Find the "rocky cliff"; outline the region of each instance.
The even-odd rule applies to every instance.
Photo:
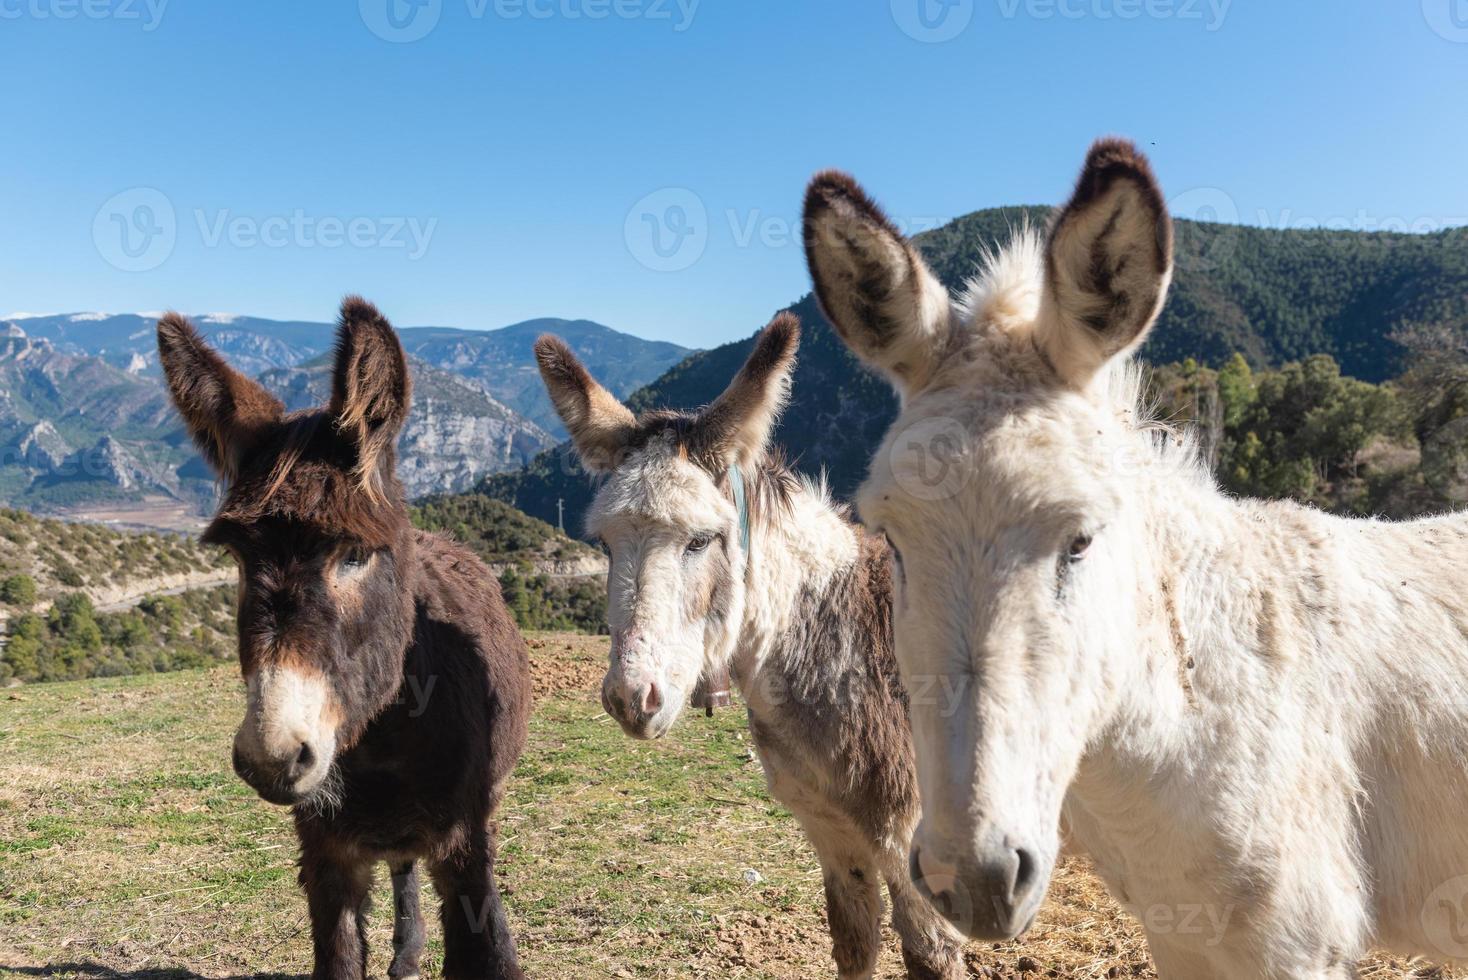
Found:
[[[519,467],[556,441],[543,429],[504,406],[474,382],[410,358],[414,381],[413,409],[399,441],[399,475],[410,497],[469,488],[489,473]],[[323,404],[330,398],[330,364],[323,356],[298,367],[269,370],[259,377],[262,383],[293,409]]]

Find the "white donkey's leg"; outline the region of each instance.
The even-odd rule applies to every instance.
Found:
[[[902,860],[888,860],[887,882],[893,908],[893,925],[900,937],[905,965],[910,980],[962,980],[967,975],[962,953],[963,939],[913,887],[907,873],[905,855]]]
[[[1148,933],[1148,944],[1159,980],[1357,980],[1359,973],[1356,965],[1326,951],[1304,952],[1297,958],[1292,956],[1283,962],[1278,956],[1279,948],[1270,949],[1267,942],[1261,945],[1250,942],[1239,943],[1232,949],[1221,947],[1201,947],[1169,937]]]
[[[827,905],[827,918],[833,946],[832,950],[839,980],[870,980],[874,973],[881,944],[881,902],[878,868],[862,839],[841,821],[796,813],[817,854],[822,868]]]
[[[1263,976],[1256,973],[1234,975],[1219,973],[1206,957],[1185,947],[1171,943],[1169,939],[1148,933],[1148,947],[1159,980],[1266,980]]]

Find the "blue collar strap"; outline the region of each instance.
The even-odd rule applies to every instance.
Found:
[[[730,692],[730,673],[727,667],[716,669],[712,676],[702,676],[693,696],[693,703],[704,707],[707,716],[712,717],[717,707],[729,707],[732,703]],[[747,577],[751,540],[751,525],[746,490],[742,474],[737,463],[729,466],[728,473],[739,522],[740,543],[746,562],[746,573]]]
[[[744,481],[737,463],[730,465],[728,472],[739,522],[741,547],[747,562],[750,554],[751,536],[751,528],[748,504]]]

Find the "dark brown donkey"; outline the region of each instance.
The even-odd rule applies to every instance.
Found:
[[[418,906],[417,859],[423,859],[442,900],[446,977],[522,978],[494,877],[495,843],[491,819],[525,741],[530,695],[527,652],[486,566],[450,541],[412,529],[395,469],[394,443],[408,413],[411,382],[405,356],[390,324],[367,302],[353,296],[342,304],[330,406],[286,415],[280,401],[227,365],[182,316],[169,313],[157,325],[161,361],[176,404],[202,453],[227,485],[223,501],[203,540],[228,548],[239,564],[239,656],[248,691],[247,712],[234,741],[233,768],[268,802],[291,806],[301,847],[300,880],[308,899],[318,979],[359,980],[366,969],[365,913],[375,862],[386,861],[392,869],[396,911],[392,979],[417,975],[424,936]]]

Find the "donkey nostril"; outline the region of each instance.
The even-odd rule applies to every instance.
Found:
[[[297,772],[303,772],[310,769],[314,764],[316,756],[309,743],[303,743],[300,748],[294,762],[294,766]]]
[[[945,864],[924,857],[918,846],[914,844],[910,852],[910,876],[914,882],[918,884],[931,896],[936,898],[954,890],[957,885],[957,870]]]
[[[644,714],[651,716],[659,711],[662,705],[662,695],[656,683],[650,683],[643,697],[643,710]]]
[[[1014,875],[1011,890],[1011,900],[1018,902],[1028,895],[1036,882],[1038,875],[1038,863],[1030,852],[1023,848],[1019,848],[1014,851],[1015,857]]]

